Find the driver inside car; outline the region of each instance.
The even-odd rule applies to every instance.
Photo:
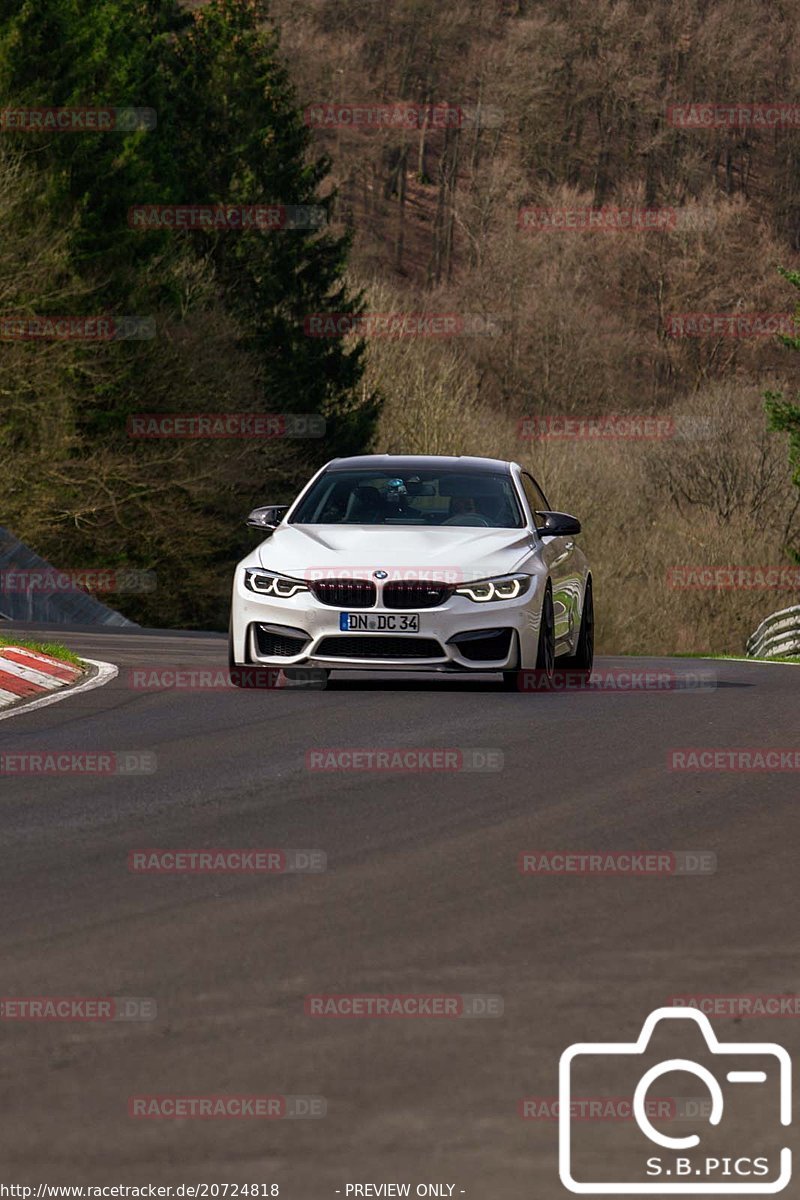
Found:
[[[479,526],[487,527],[491,526],[502,527],[506,518],[494,520],[499,515],[495,510],[505,506],[495,502],[493,497],[481,492],[476,499],[474,496],[459,494],[451,496],[448,504],[447,515],[442,522],[446,525]],[[513,515],[510,521],[513,525]]]
[[[451,498],[449,507],[448,518],[462,514],[478,514],[478,510],[474,499],[470,497],[456,497]]]

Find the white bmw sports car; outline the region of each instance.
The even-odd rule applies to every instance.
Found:
[[[247,520],[266,537],[236,568],[232,596],[229,655],[231,668],[259,665],[283,669],[290,679],[294,668],[502,673],[507,687],[517,687],[517,671],[535,668],[551,676],[556,665],[588,675],[592,667],[594,625],[591,575],[586,557],[575,542],[581,523],[570,515],[552,511],[538,483],[516,463],[477,457],[373,455],[333,460],[320,470],[289,507],[257,507]]]

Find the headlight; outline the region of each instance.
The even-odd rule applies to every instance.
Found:
[[[527,575],[514,575],[462,584],[455,589],[456,594],[467,596],[471,600],[477,602],[484,602],[515,599],[529,589],[532,577]]]
[[[247,589],[259,594],[285,599],[290,598],[300,592],[305,592],[309,590],[306,583],[299,580],[281,576],[262,569],[246,568],[244,576],[244,582]]]

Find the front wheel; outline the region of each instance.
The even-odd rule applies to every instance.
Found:
[[[555,630],[554,609],[551,585],[548,580],[542,605],[536,663],[534,672],[530,673],[535,681],[538,689],[543,683],[549,686],[553,679],[555,670]],[[503,687],[505,691],[514,691],[521,690],[520,685],[523,676],[521,671],[504,671],[503,676]]]
[[[536,671],[542,673],[543,677],[549,680],[553,678],[555,666],[555,633],[554,610],[551,585],[548,580],[542,606],[541,619],[537,654]]]
[[[587,579],[581,623],[575,654],[563,659],[564,668],[588,677],[591,673],[593,664],[594,644],[594,616],[592,586],[591,579]]]

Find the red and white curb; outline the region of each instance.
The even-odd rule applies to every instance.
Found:
[[[118,674],[118,668],[112,664],[88,659],[82,661],[96,670],[81,683],[77,682],[84,673],[84,669],[23,647],[0,646],[0,720],[54,703],[69,696],[103,685]]]

